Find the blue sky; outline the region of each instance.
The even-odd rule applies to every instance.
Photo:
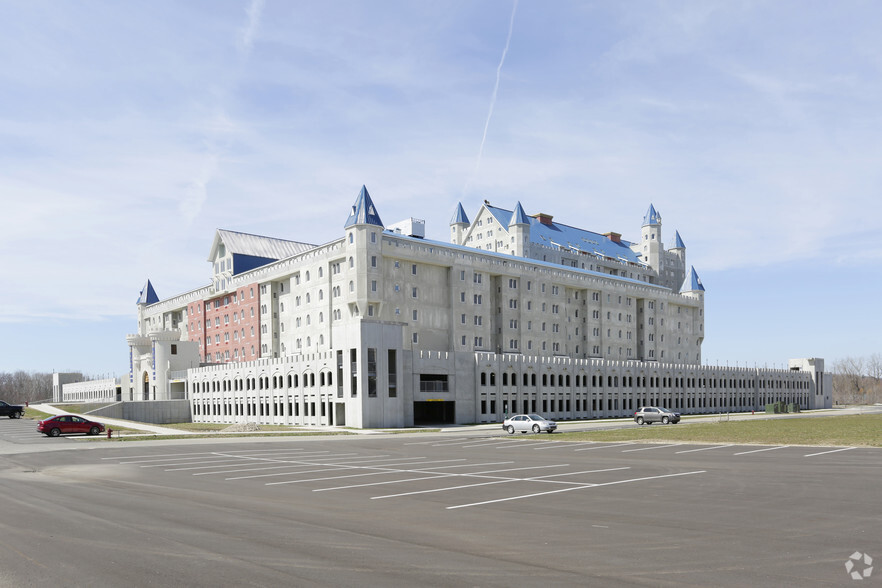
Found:
[[[227,1],[67,2],[33,0],[0,3],[0,199],[0,370],[80,370],[95,375],[127,372],[126,334],[136,331],[135,299],[149,277],[161,299],[206,284],[211,274],[206,259],[216,227],[316,243],[337,239],[361,184],[366,184],[386,224],[412,216],[426,219],[428,237],[446,240],[449,220],[459,200],[472,216],[484,199],[509,210],[520,200],[528,213],[547,212],[562,222],[635,240],[650,202],[662,213],[665,242],[678,230],[707,289],[704,358],[711,363],[783,365],[789,357],[821,356],[831,360],[880,352],[880,319],[873,306],[882,290],[882,109],[882,4],[877,2],[731,1],[537,2],[533,1],[351,2]]]

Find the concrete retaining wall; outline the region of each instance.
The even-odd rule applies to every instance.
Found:
[[[191,410],[189,400],[167,400],[165,401],[151,401],[121,402],[90,412],[90,416],[102,416],[108,418],[116,418],[154,424],[166,424],[186,422],[191,422]]]

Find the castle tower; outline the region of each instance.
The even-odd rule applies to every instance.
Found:
[[[644,260],[648,263],[651,268],[657,272],[660,278],[663,276],[663,255],[664,249],[661,238],[661,216],[651,203],[644,217],[641,233],[642,243],[640,252]]]
[[[457,208],[450,222],[451,230],[451,243],[458,245],[463,245],[466,233],[470,225],[470,222],[461,203],[458,203]]]
[[[697,354],[694,359],[697,363],[701,363],[701,349],[704,337],[704,299],[705,289],[694,267],[691,267],[689,274],[684,281],[680,289],[680,295],[698,300],[700,304],[697,310],[693,312],[691,330],[696,339]]]
[[[382,278],[382,269],[378,266],[381,251],[382,233],[385,229],[381,219],[365,186],[363,184],[344,226],[346,232],[345,243],[346,253],[353,261],[356,272],[354,283],[355,300],[350,303],[350,312],[352,316],[371,317],[379,316],[382,302],[381,295],[383,288],[380,282]]]
[[[686,273],[685,269],[686,257],[686,247],[678,231],[675,231],[675,237],[673,246],[668,251],[669,269],[673,277],[673,285],[680,284],[685,280]]]
[[[685,279],[680,289],[680,294],[689,295],[699,300],[703,300],[705,289],[694,267],[691,267],[689,276]]]
[[[150,280],[148,279],[140,292],[136,303],[138,310],[138,333],[141,335],[147,335],[146,325],[143,321],[143,314],[146,306],[159,302],[159,299]]]
[[[527,251],[530,238],[530,219],[526,214],[520,202],[518,201],[509,224],[508,229],[511,241],[511,251],[514,256],[524,257],[527,255]]]

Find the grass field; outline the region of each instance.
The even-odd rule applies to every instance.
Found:
[[[683,421],[676,425],[654,425],[619,430],[567,433],[554,435],[563,441],[622,441],[761,444],[780,445],[865,446],[882,447],[882,415],[851,415],[824,417],[769,419],[744,421],[728,421],[708,423],[690,423]]]

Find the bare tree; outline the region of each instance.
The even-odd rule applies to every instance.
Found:
[[[52,387],[53,375],[48,373],[27,372],[20,370],[15,372],[0,372],[0,399],[13,404],[20,404],[44,400],[52,397]]]
[[[833,388],[834,404],[869,404],[882,402],[882,355],[877,353],[865,358],[857,358],[849,357],[836,361],[833,365]]]

